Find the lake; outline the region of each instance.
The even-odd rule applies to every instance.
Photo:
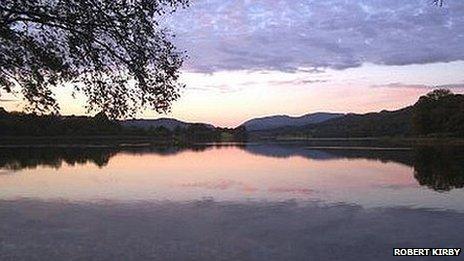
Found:
[[[402,259],[392,256],[392,247],[463,247],[464,241],[464,147],[402,147],[390,148],[368,147],[317,147],[302,143],[238,143],[234,144],[203,144],[187,147],[44,147],[0,148],[0,260],[61,260],[66,259],[91,260],[319,260]]]

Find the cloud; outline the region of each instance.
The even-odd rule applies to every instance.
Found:
[[[211,92],[209,91],[215,91],[221,93],[231,93],[238,92],[243,90],[243,86],[241,85],[246,85],[250,83],[243,83],[245,84],[237,85],[233,86],[228,84],[212,84],[200,86],[193,86],[188,88],[192,90]]]
[[[436,88],[451,89],[455,88],[457,89],[464,88],[464,83],[460,83],[456,84],[451,84],[439,85],[433,87]]]
[[[464,89],[464,83],[458,83],[448,84],[436,85],[416,84],[406,84],[399,82],[394,82],[396,83],[392,83],[377,85],[371,85],[371,87],[378,88],[402,88],[421,89]]]
[[[303,67],[342,69],[357,67],[367,62],[384,65],[402,65],[457,61],[464,58],[464,0],[450,0],[441,8],[431,5],[431,1],[427,0],[406,1],[402,0],[281,0],[277,1],[261,0],[198,0],[193,2],[191,7],[175,14],[167,22],[177,36],[175,41],[180,48],[187,50],[190,57],[186,64],[186,69],[193,72],[210,72],[228,70],[275,70],[291,72]]]
[[[330,81],[327,79],[294,79],[292,80],[286,80],[270,81],[269,80],[268,85],[279,86],[285,85],[302,86],[306,86],[311,84],[320,83],[325,83]]]

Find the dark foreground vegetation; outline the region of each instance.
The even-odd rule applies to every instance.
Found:
[[[30,110],[37,112],[58,112],[60,108],[53,94],[52,88],[66,83],[70,84],[75,92],[86,96],[87,107],[93,111],[104,110],[106,114],[112,118],[125,118],[144,108],[160,112],[169,111],[172,103],[178,99],[180,90],[184,86],[177,80],[185,57],[183,50],[178,50],[172,41],[173,35],[161,21],[164,16],[188,5],[188,0],[113,0],[93,1],[71,0],[1,0],[0,8],[0,93],[17,93],[22,95]]]

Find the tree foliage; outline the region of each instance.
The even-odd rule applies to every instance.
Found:
[[[423,96],[421,96],[414,106],[414,111],[412,119],[413,130],[416,135],[430,135],[443,134],[455,136],[464,136],[464,95],[454,94],[450,91],[445,89],[437,89]]]
[[[38,112],[58,112],[59,108],[52,92],[52,87],[68,82],[72,83],[76,91],[84,94],[87,98],[87,110],[102,111],[114,118],[126,117],[143,108],[151,108],[159,112],[166,112],[179,96],[179,90],[183,85],[178,82],[180,68],[184,58],[184,53],[177,50],[171,41],[172,35],[159,23],[162,16],[188,4],[188,0],[2,0],[0,4],[0,91],[13,92],[16,86],[30,105],[29,109]]]

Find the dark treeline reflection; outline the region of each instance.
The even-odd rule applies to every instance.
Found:
[[[98,166],[102,167],[106,165],[111,157],[118,153],[118,149],[106,148],[100,148],[96,149],[90,148],[77,148],[46,147],[42,148],[0,148],[0,168],[3,168],[11,170],[21,170],[27,168],[34,168],[38,166],[47,166],[56,168],[60,168],[64,162],[71,165],[93,163]]]
[[[125,153],[142,155],[146,154],[173,155],[187,150],[192,151],[202,151],[219,147],[233,146],[253,154],[270,157],[285,158],[293,156],[298,156],[314,160],[353,159],[364,159],[398,163],[414,168],[414,177],[420,185],[425,186],[437,191],[446,191],[464,187],[464,147],[417,147],[409,149],[335,148],[313,148],[295,144],[235,144],[223,145],[212,145],[200,145],[181,147],[170,146],[150,147],[56,147],[30,148],[0,148],[0,168],[17,171],[28,168],[34,168],[38,166],[44,166],[59,168],[65,163],[71,165],[92,163],[100,167],[107,165],[111,158],[119,153]]]
[[[464,188],[464,148],[451,146],[434,147],[422,146],[409,149],[405,149],[349,148],[313,148],[300,146],[293,144],[265,145],[248,145],[245,149],[251,153],[256,154],[282,158],[293,156],[299,156],[315,160],[327,160],[340,158],[351,159],[360,159],[377,160],[383,162],[394,162],[413,167],[414,171],[414,177],[420,185],[425,186],[437,191],[448,191],[457,188]]]
[[[159,147],[145,147],[141,148],[119,147],[42,147],[0,148],[0,168],[18,171],[23,169],[32,168],[39,166],[44,166],[56,168],[60,168],[63,163],[71,165],[92,163],[100,167],[104,167],[114,155],[124,152],[125,153],[137,154],[154,153],[162,155],[173,155],[183,150],[187,150],[201,151],[206,149],[210,146],[175,147],[171,146],[161,146]]]
[[[464,188],[464,148],[459,148],[427,147],[415,150],[414,169],[414,176],[420,185],[424,185],[438,191],[448,191],[455,188]]]

